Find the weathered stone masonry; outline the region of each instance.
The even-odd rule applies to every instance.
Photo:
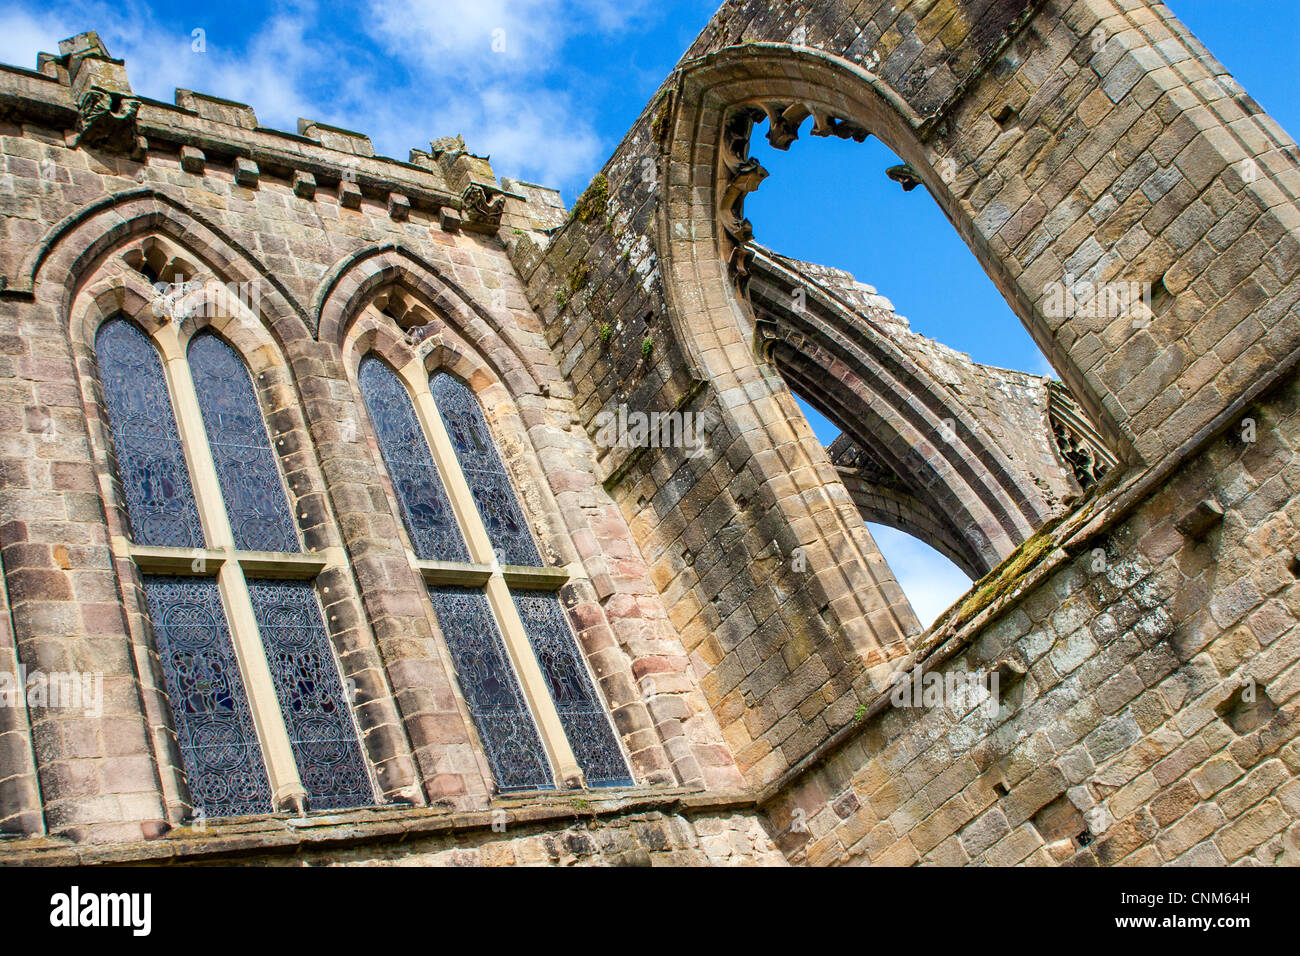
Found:
[[[106,703],[99,719],[39,708],[0,711],[0,820],[6,861],[173,859],[515,863],[1292,863],[1300,853],[1300,631],[1296,359],[1300,338],[1300,153],[1164,5],[1130,0],[938,0],[799,3],[753,0],[720,10],[570,213],[544,188],[501,181],[457,139],[438,140],[403,163],[374,156],[366,137],[304,121],[297,136],[260,129],[250,108],[180,90],[175,107],[132,96],[123,68],[85,35],[0,80],[1,223],[0,546],[11,632],[0,627],[0,662],[103,671]],[[95,324],[120,310],[148,322],[150,255],[228,281],[265,280],[259,320],[222,327],[253,371],[308,545],[324,555],[334,649],[360,690],[354,711],[386,807],[297,821],[280,814],[235,828],[192,828],[133,563],[113,549],[125,533],[92,357]],[[456,371],[482,397],[549,564],[570,569],[562,595],[634,768],[635,793],[498,797],[421,589],[354,380],[364,353]],[[849,279],[757,248],[742,200],[766,175],[748,156],[748,138],[765,123],[773,145],[804,150],[801,134],[881,138],[937,200],[1061,374],[1067,390],[972,364],[911,334]],[[925,634],[861,520],[886,511],[982,578]],[[618,407],[694,413],[710,424],[705,450],[598,448],[596,415]],[[1002,708],[896,708],[889,678],[918,664],[937,672],[997,671]],[[1052,314],[1045,288],[1066,278],[1152,284],[1151,320]],[[788,385],[812,396],[850,438],[827,454],[802,419]],[[807,312],[784,307],[798,283],[809,289]],[[1020,391],[1026,403],[1009,412],[994,397]],[[1105,458],[1101,481],[1076,469]]]

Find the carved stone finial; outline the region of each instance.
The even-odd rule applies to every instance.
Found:
[[[462,134],[458,134],[455,136],[443,137],[431,142],[431,155],[436,159],[445,157],[449,162],[469,152]]]
[[[98,87],[90,87],[78,102],[78,123],[75,147],[92,146],[126,152],[135,150],[137,142],[137,126],[136,119],[140,104],[139,99],[130,95],[111,91]]]

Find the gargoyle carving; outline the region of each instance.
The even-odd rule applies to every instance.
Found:
[[[493,194],[481,184],[471,182],[463,191],[461,196],[464,213],[468,221],[486,226],[495,227],[499,226],[505,206],[505,197],[500,194]]]
[[[126,152],[133,150],[136,144],[136,119],[140,104],[139,99],[123,93],[109,91],[99,87],[91,87],[82,97],[78,105],[78,121],[76,146],[92,146]]]

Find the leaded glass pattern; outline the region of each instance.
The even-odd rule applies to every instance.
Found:
[[[218,479],[236,546],[241,549],[296,553],[300,549],[285,490],[247,368],[232,348],[213,334],[201,334],[192,341],[188,350],[188,359]]]
[[[450,651],[461,687],[484,747],[486,756],[499,790],[550,789],[553,785],[549,763],[535,724],[520,687],[486,597],[482,590],[438,585],[429,589],[438,623]]]
[[[117,318],[102,324],[96,336],[97,359],[133,540],[140,545],[203,548],[205,540],[160,356],[145,334],[129,320]]]
[[[215,580],[206,578],[145,575],[143,583],[181,757],[195,809],[209,818],[271,812],[271,789]]]
[[[497,450],[478,401],[467,385],[446,372],[435,372],[429,379],[430,389],[494,550],[504,554],[505,563],[524,566],[540,566],[542,561],[501,458]]]
[[[368,806],[374,802],[374,795],[312,584],[304,581],[248,581],[248,589],[300,777],[313,810]]]
[[[513,597],[531,646],[540,666],[570,745],[590,787],[631,787],[633,782],[604,708],[586,669],[558,596],[549,593],[515,592]]]
[[[368,356],[361,363],[358,375],[361,391],[377,435],[379,446],[389,473],[416,556],[428,560],[469,561],[469,555],[454,516],[448,496],[434,465],[432,456],[407,390],[395,373],[380,360]]]

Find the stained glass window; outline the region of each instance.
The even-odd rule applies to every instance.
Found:
[[[517,592],[513,596],[531,646],[539,663],[568,740],[590,786],[632,786],[633,782],[607,716],[582,659],[558,596],[549,593]]]
[[[294,552],[301,550],[281,477],[247,368],[231,347],[212,334],[195,336],[188,349],[188,359],[236,548],[277,552]]]
[[[159,354],[144,333],[130,321],[119,318],[103,323],[96,336],[97,358],[133,539],[139,545],[202,548],[205,540]]]
[[[358,374],[361,390],[383,454],[415,553],[420,559],[466,561],[470,558],[443,485],[438,475],[426,440],[406,389],[393,371],[379,359],[368,357],[362,361]]]
[[[439,626],[447,642],[470,711],[480,735],[493,774],[500,791],[549,788],[553,785],[546,754],[484,593],[477,589],[442,586],[429,588]]]
[[[305,581],[248,581],[248,589],[299,772],[312,809],[335,809],[369,805],[375,801],[365,764],[313,588]]]
[[[195,807],[208,817],[271,812],[271,791],[254,724],[215,581],[201,577],[145,576],[144,587],[181,757]]]
[[[504,554],[506,564],[540,566],[542,562],[505,468],[497,450],[478,401],[468,386],[448,373],[436,372],[428,380],[431,391],[493,548]]]
[[[243,576],[249,551],[298,552],[300,547],[285,489],[248,370],[233,348],[208,332],[193,339],[188,357],[195,389],[191,393],[183,375],[176,405],[199,412],[211,451],[217,481],[191,483],[186,454],[201,454],[203,436],[178,427],[160,353],[143,331],[123,318],[105,322],[95,337],[98,361],[135,546],[204,547],[197,502],[205,495],[221,494],[230,522],[213,528],[211,546],[234,552],[225,565],[194,563],[194,577],[144,574],[144,589],[181,756],[195,809],[210,818],[273,811],[272,787],[302,782],[311,809],[336,809],[374,803],[373,790],[311,581],[256,581],[222,592],[212,574]],[[261,686],[261,654],[242,662],[253,671],[243,672],[235,650],[261,638],[284,722],[254,722],[246,688]],[[266,763],[262,735],[289,745],[295,764]],[[138,563],[147,570],[148,552],[133,550]],[[189,411],[180,424],[194,420]]]

